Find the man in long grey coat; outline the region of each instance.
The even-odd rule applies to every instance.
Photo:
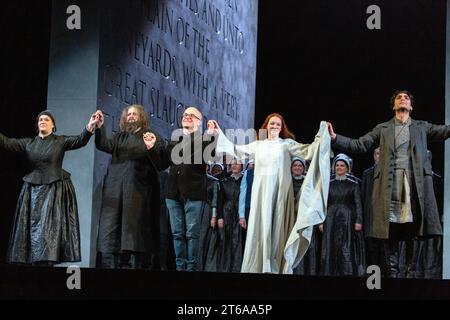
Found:
[[[424,121],[411,119],[410,115],[413,109],[413,96],[407,91],[396,91],[391,99],[391,107],[395,113],[394,118],[378,125],[370,132],[355,140],[335,133],[331,124],[327,124],[334,147],[345,152],[362,153],[371,152],[379,145],[381,154],[379,164],[374,170],[374,181],[372,197],[373,213],[373,220],[367,225],[366,236],[381,239],[388,239],[390,271],[390,277],[396,277],[398,273],[399,259],[398,241],[405,240],[410,240],[417,236],[441,235],[442,231],[433,186],[431,164],[427,156],[427,142],[447,139],[450,135],[450,125],[434,125]],[[408,261],[412,256],[407,254]]]

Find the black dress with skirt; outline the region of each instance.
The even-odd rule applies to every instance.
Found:
[[[323,227],[320,270],[322,275],[341,276],[362,276],[366,274],[365,265],[365,258],[364,239],[362,231],[355,231],[354,227],[356,223],[362,224],[362,207],[359,186],[356,182],[346,178],[343,180],[331,180],[329,189],[327,215]]]
[[[81,148],[87,144],[92,134],[85,129],[79,136],[60,136],[52,134],[43,138],[37,136],[33,138],[11,139],[0,134],[0,150],[25,153],[33,168],[32,172],[23,178],[24,183],[18,201],[11,235],[9,243],[7,261],[11,263],[22,263],[27,264],[47,262],[55,263],[70,262],[76,262],[81,260],[79,220],[75,190],[70,178],[70,174],[62,169],[63,159],[66,151]]]
[[[207,175],[207,200],[205,204],[200,226],[200,235],[198,261],[198,270],[203,271],[216,272],[220,271],[221,244],[221,240],[223,237],[223,231],[218,229],[217,225],[213,228],[211,227],[210,222],[214,214],[217,219],[223,219],[222,207],[223,193],[221,182],[213,176]]]
[[[241,270],[244,248],[243,244],[244,238],[244,230],[239,223],[239,205],[240,185],[242,180],[242,176],[237,179],[231,176],[222,180],[223,192],[223,215],[224,219],[223,238],[221,243],[220,272],[240,272]]]

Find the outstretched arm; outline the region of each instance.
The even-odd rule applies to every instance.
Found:
[[[96,125],[95,132],[95,140],[96,148],[100,150],[101,151],[108,153],[112,153],[116,145],[116,140],[114,135],[112,138],[108,138],[104,126],[104,117],[102,111],[99,110],[95,113],[98,120],[97,127]]]
[[[79,135],[77,136],[64,136],[64,150],[73,150],[78,149],[86,145],[89,141],[92,135],[93,134],[86,129]]]
[[[427,138],[432,141],[439,141],[444,140],[450,137],[450,125],[436,125],[428,123],[426,123],[427,127]]]
[[[287,139],[289,143],[289,152],[292,157],[297,156],[305,159],[306,160],[311,160],[314,154],[314,150],[316,149],[316,146],[319,146],[321,142],[329,145],[330,137],[329,132],[327,129],[328,124],[322,121],[318,132],[315,137],[314,141],[310,144],[305,144],[299,143],[291,139]]]
[[[335,133],[333,129],[331,124],[329,124],[329,128],[331,140],[333,141],[333,147],[334,147],[344,152],[357,153],[365,153],[371,151],[379,145],[381,127],[379,126],[375,127],[372,131],[357,139],[349,138]],[[331,125],[331,131],[330,129]]]
[[[236,145],[228,139],[220,128],[216,120],[210,120],[208,123],[208,133],[213,133],[217,134],[216,154],[225,153],[230,155],[238,159],[242,160],[255,153],[256,149],[256,140],[248,144],[242,145]]]
[[[12,152],[21,152],[25,151],[27,143],[28,143],[32,140],[29,138],[25,138],[19,139],[9,138],[0,133],[0,150],[4,150]]]
[[[80,135],[76,136],[64,136],[64,150],[71,150],[78,149],[86,145],[89,141],[94,131],[95,126],[98,125],[99,121],[98,113],[96,111],[90,118],[88,124],[87,124],[85,129]]]

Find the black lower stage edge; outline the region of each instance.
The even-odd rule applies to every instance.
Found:
[[[378,285],[380,289],[373,288],[373,281],[368,281],[368,278],[343,278],[288,275],[259,274],[221,273],[162,271],[130,270],[113,270],[82,268],[78,269],[68,269],[64,267],[35,267],[0,265],[0,299],[84,299],[116,299],[181,300],[234,301],[244,300],[263,301],[283,301],[337,299],[366,299],[370,300],[393,299],[450,299],[450,280],[381,279]]]

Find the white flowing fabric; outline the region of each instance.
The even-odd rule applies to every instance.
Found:
[[[321,122],[318,135],[320,138],[317,148],[315,148],[308,171],[302,186],[298,208],[296,221],[287,241],[284,250],[285,264],[283,269],[283,273],[292,274],[294,269],[300,262],[310,245],[313,228],[314,225],[321,224],[325,219],[327,210],[327,206],[330,178],[330,158],[333,156],[330,148],[330,138],[327,126],[325,122]]]
[[[322,222],[325,216],[330,172],[330,139],[325,121],[321,122],[320,129],[312,144],[302,144],[290,139],[264,140],[255,141],[249,144],[238,146],[229,141],[220,130],[216,148],[216,153],[227,153],[238,158],[242,158],[241,154],[252,155],[255,160],[255,168],[247,235],[241,272],[266,273],[279,273],[292,271],[293,263],[298,263],[308,247],[311,236],[312,222],[316,224]],[[312,165],[306,175],[298,212],[304,212],[296,216],[294,209],[294,201],[292,179],[290,170],[291,160],[294,155],[312,161]],[[315,215],[316,217],[308,217],[300,219],[299,215]],[[288,240],[289,247],[284,248]],[[288,260],[283,260],[285,253]],[[293,236],[291,231],[298,234]]]

